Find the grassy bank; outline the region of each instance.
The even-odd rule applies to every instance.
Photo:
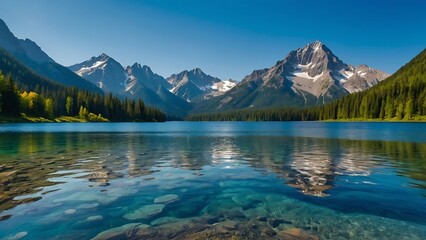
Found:
[[[63,116],[57,117],[53,119],[49,119],[41,117],[34,117],[28,116],[22,113],[20,117],[2,116],[0,116],[0,123],[42,123],[63,122],[108,122],[109,120],[105,118],[96,116],[96,118],[88,119],[83,119],[79,117],[71,116]]]

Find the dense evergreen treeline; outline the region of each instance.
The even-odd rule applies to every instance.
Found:
[[[102,95],[85,91],[81,91],[75,88],[61,88],[54,91],[44,88],[41,95],[35,91],[19,93],[17,86],[10,75],[4,76],[0,73],[0,115],[11,116],[19,116],[20,113],[24,113],[30,116],[52,119],[57,116],[78,116],[83,119],[95,121],[101,120],[103,117],[113,121],[166,121],[166,116],[162,112],[155,108],[149,107],[144,105],[143,101],[139,100],[138,101],[126,99],[122,100],[112,94]]]
[[[304,108],[270,108],[266,109],[247,109],[230,111],[213,113],[197,114],[189,116],[186,120],[193,121],[307,121],[318,120],[319,112],[319,108],[306,109]]]
[[[279,121],[320,120],[359,119],[405,120],[411,120],[417,117],[426,116],[426,48],[421,53],[391,76],[377,85],[363,92],[351,94],[338,100],[323,106],[299,109],[295,108],[250,109],[217,113],[210,113],[193,115],[187,118],[192,121]]]
[[[6,52],[0,49],[0,115],[7,116],[19,116],[20,113],[24,113],[30,116],[43,117],[51,119],[57,116],[76,116],[90,120],[97,120],[95,116],[101,116],[112,121],[165,121],[167,116],[159,110],[145,105],[142,100],[137,100],[121,99],[111,94],[102,94],[89,92],[85,90],[80,90],[74,87],[67,87],[49,80],[37,74],[30,70]],[[1,74],[2,71],[5,75]]]

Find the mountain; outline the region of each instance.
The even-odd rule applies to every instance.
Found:
[[[392,75],[385,80],[365,91],[347,96],[323,107],[321,115],[323,119],[376,119],[399,120],[426,119],[426,48],[423,51]]]
[[[173,94],[168,90],[171,86],[166,79],[155,73],[146,65],[142,66],[136,63],[126,68],[126,73],[128,77],[124,84],[126,94],[134,97],[141,98],[146,104],[155,106],[166,112],[167,114],[180,117],[185,116],[191,107],[188,103],[179,97]]]
[[[34,42],[29,39],[24,40],[16,38],[7,26],[4,21],[0,19],[0,48],[2,48],[14,56],[18,60],[25,65],[37,73],[51,80],[69,86],[75,86],[87,90],[95,92],[101,92],[97,87],[74,73],[65,67],[57,63],[51,58]]]
[[[33,91],[38,88],[39,89],[42,87],[46,89],[57,91],[59,90],[63,90],[66,88],[65,86],[37,74],[37,73],[30,69],[19,61],[13,56],[5,50],[0,48],[0,70],[3,75],[10,75],[15,81],[20,91]]]
[[[345,63],[332,53],[333,52],[318,40],[313,43],[309,44],[304,47],[290,52],[284,59],[279,61],[272,67],[254,71],[243,79],[239,84],[223,95],[212,99],[208,102],[198,106],[198,111],[212,111],[247,108],[257,108],[275,106],[308,106],[326,103],[346,95],[350,93],[362,91],[369,88],[390,75],[379,70],[363,65],[356,67]]]
[[[105,92],[109,92],[122,94],[124,91],[124,83],[127,79],[127,75],[122,65],[115,60],[104,53],[103,52],[100,56],[94,57],[88,60],[78,64],[73,65],[68,68],[80,76],[84,78],[94,84],[100,88]]]
[[[134,63],[131,67],[127,67],[126,69],[128,76],[130,76],[126,82],[126,85],[129,90],[125,90],[128,91],[132,89],[130,88],[134,88],[135,83],[142,83],[149,88],[154,91],[156,91],[161,87],[166,89],[170,89],[171,88],[171,84],[165,79],[161,76],[157,74],[153,73],[153,72],[150,67],[149,67],[145,65],[142,66],[138,63]]]
[[[171,92],[176,95],[184,99],[189,102],[196,100],[208,99],[208,98],[221,95],[236,85],[237,83],[236,81],[230,80],[223,81],[215,77],[205,74],[200,68],[196,68],[190,71],[186,70],[178,74],[174,74],[170,76],[167,80],[172,86]]]
[[[222,112],[198,114],[190,116],[187,120],[198,121],[302,121],[329,120],[346,120],[350,119],[359,120],[388,120],[392,121],[407,120],[418,120],[422,121],[426,120],[426,48],[423,51],[392,75],[374,86],[364,91],[351,94],[330,103],[324,105],[305,108],[287,108],[283,107],[256,109],[245,109]],[[368,75],[369,71],[364,71],[359,74]]]
[[[120,63],[104,53],[96,57],[93,57],[86,61],[70,66],[69,69],[97,86],[106,92],[110,92],[125,97],[136,99],[140,98],[148,105],[158,107],[169,115],[178,116],[184,116],[190,110],[190,105],[185,101],[168,91],[173,87],[167,80],[152,71],[150,67],[136,63],[125,68]]]

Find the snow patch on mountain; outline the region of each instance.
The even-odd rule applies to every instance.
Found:
[[[104,69],[106,64],[107,60],[103,60],[105,61],[99,61],[95,62],[92,66],[85,66],[80,69],[81,70],[76,71],[77,74],[81,76],[85,75],[86,74],[90,74],[90,72],[92,72],[100,68]]]

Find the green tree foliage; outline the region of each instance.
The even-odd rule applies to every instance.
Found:
[[[0,114],[10,116],[18,116],[19,114],[20,97],[16,86],[10,75],[2,76],[0,70]]]
[[[121,99],[111,94],[106,95],[80,90],[74,87],[67,87],[50,81],[40,76],[29,70],[6,53],[0,49],[0,115],[7,116],[17,116],[21,113],[31,116],[48,118],[52,119],[56,116],[72,116],[79,115],[80,108],[85,109],[84,119],[91,120],[103,120],[108,119],[112,121],[156,121],[161,122],[166,120],[165,114],[158,109],[147,106],[140,100]],[[8,72],[7,76],[1,75],[1,70]],[[14,79],[16,79],[16,85]]]
[[[72,97],[68,96],[67,95],[66,102],[66,114],[69,115],[74,115],[73,106],[74,108],[74,102]]]
[[[54,116],[53,99],[52,99],[49,98],[44,100],[44,112],[46,117],[53,120]]]

